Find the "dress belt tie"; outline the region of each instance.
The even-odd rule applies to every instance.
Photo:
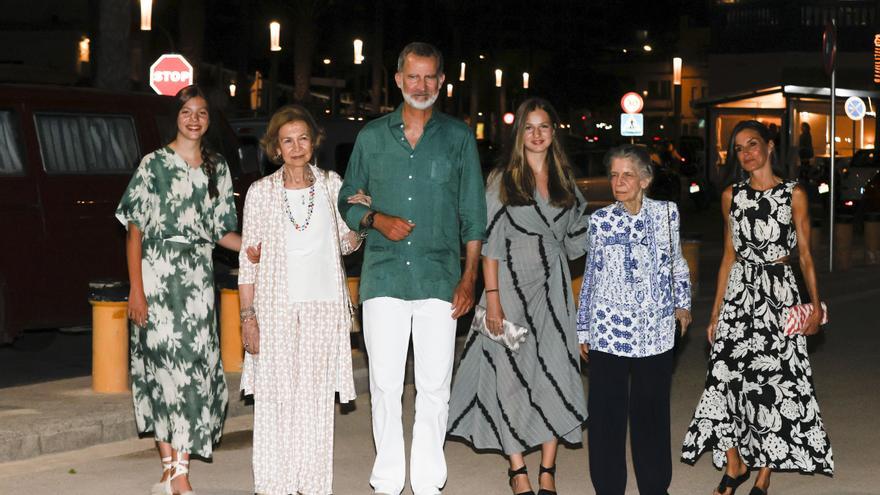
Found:
[[[757,280],[758,276],[766,273],[766,267],[776,265],[788,265],[790,258],[789,256],[785,256],[776,260],[768,262],[757,262],[737,256],[736,261],[753,270],[759,270],[759,273],[755,273],[753,279],[752,308],[752,316],[755,312],[755,302],[757,298]]]

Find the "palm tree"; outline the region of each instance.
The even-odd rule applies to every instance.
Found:
[[[199,67],[202,61],[202,57],[205,35],[206,13],[206,6],[204,0],[180,0],[178,10],[178,33],[181,52],[194,67]]]
[[[315,35],[318,18],[329,5],[332,0],[293,0],[286,4],[292,14],[294,35],[294,100],[306,104],[310,99],[310,83],[315,46]]]
[[[131,8],[132,2],[128,0],[99,0],[99,17],[98,34],[96,42],[96,70],[94,83],[96,87],[115,90],[125,90],[130,89],[131,83],[129,76],[131,72],[130,34],[131,26]]]

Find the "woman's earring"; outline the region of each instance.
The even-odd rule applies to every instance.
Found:
[[[277,161],[281,161],[282,157],[281,153],[280,152],[276,154],[274,158],[276,162]]]

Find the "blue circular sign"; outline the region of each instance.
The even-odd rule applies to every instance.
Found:
[[[855,120],[861,120],[865,116],[867,109],[864,102],[860,97],[852,96],[845,101],[845,112],[850,119]]]

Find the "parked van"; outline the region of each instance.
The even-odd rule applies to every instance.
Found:
[[[144,155],[171,141],[176,133],[175,105],[172,98],[146,94],[120,93],[78,88],[22,85],[0,85],[0,229],[5,239],[0,245],[0,342],[9,342],[23,329],[80,325],[89,321],[88,282],[97,279],[127,279],[124,246],[124,229],[114,217],[115,209],[133,172]],[[222,116],[213,114],[208,136],[209,145],[227,159],[232,173],[239,213],[243,205],[242,191],[258,176],[256,169],[242,170],[236,138]]]

